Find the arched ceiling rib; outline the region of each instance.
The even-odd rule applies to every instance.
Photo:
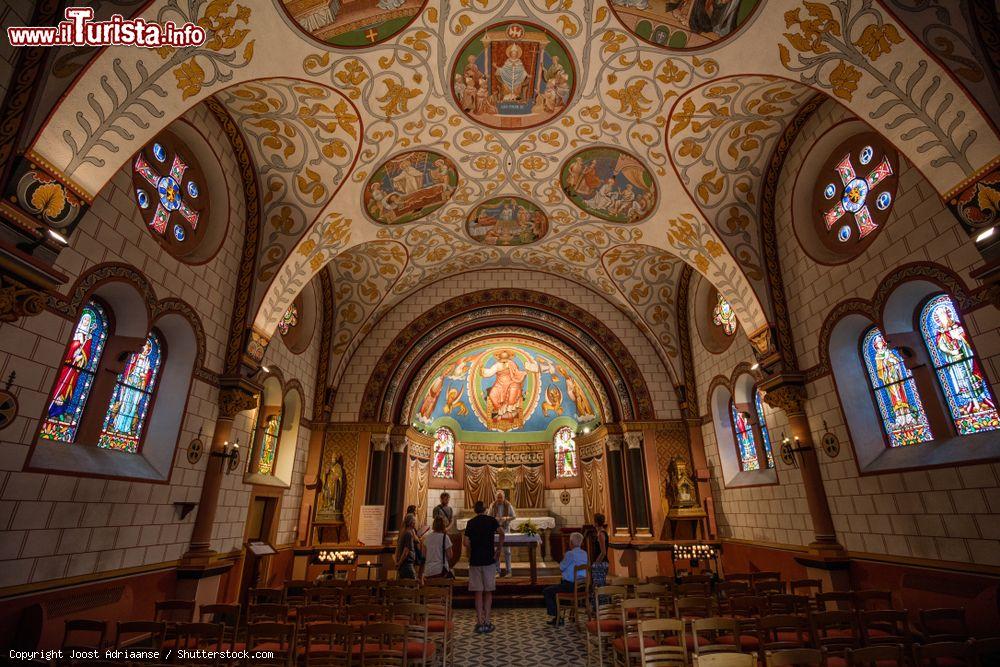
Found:
[[[749,213],[753,204],[743,195],[696,204],[687,195],[684,176],[695,190],[707,171],[683,157],[668,134],[689,99],[697,110],[710,100],[708,91],[740,81],[740,90],[711,99],[745,115],[749,99],[760,99],[781,109],[764,115],[768,126],[746,151],[751,166],[765,159],[772,126],[806,96],[805,85],[826,92],[891,139],[941,194],[959,186],[1000,153],[1000,143],[987,120],[945,70],[880,7],[869,0],[841,0],[833,4],[785,0],[767,0],[733,38],[699,53],[667,51],[628,34],[603,2],[513,0],[455,5],[430,0],[411,25],[384,44],[361,50],[326,49],[292,25],[277,2],[236,3],[232,0],[198,0],[181,4],[155,0],[142,13],[147,20],[201,21],[212,33],[204,46],[184,50],[106,49],[81,76],[53,112],[32,146],[34,156],[94,195],[129,156],[187,108],[214,94],[242,121],[260,169],[266,219],[262,246],[270,250],[257,269],[269,275],[256,289],[254,327],[270,333],[282,312],[317,270],[346,250],[375,240],[402,242],[416,267],[419,238],[429,239],[421,275],[400,274],[394,292],[433,276],[435,262],[451,270],[476,261],[519,266],[557,265],[575,276],[597,275],[596,285],[608,280],[599,258],[613,247],[641,243],[685,260],[717,286],[735,308],[748,332],[766,323],[766,308],[741,254],[754,245],[753,232],[728,225],[727,205]],[[538,129],[500,132],[475,125],[457,110],[448,90],[453,57],[471,33],[495,21],[524,16],[556,33],[574,55],[576,93],[565,112]],[[659,200],[648,220],[632,226],[598,222],[568,202],[558,184],[559,165],[574,151],[593,144],[617,145],[641,157],[655,176]],[[388,228],[369,221],[362,209],[362,191],[367,178],[389,155],[412,147],[432,147],[453,157],[460,173],[460,188],[449,204],[418,223]],[[461,229],[466,215],[477,201],[498,192],[530,197],[549,213],[550,234],[542,243],[510,249],[477,245]],[[283,137],[267,144],[268,127],[248,124],[257,114],[294,125],[301,142],[289,156]],[[728,118],[718,129],[706,128],[702,145],[723,147],[734,124]],[[767,76],[798,81],[778,95]],[[306,172],[292,176],[293,164],[306,164],[329,181]],[[357,118],[344,123],[341,101],[356,109]],[[351,150],[326,155],[333,137]],[[739,178],[721,189],[740,192]]]

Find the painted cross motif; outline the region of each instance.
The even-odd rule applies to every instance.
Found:
[[[171,212],[177,211],[190,225],[192,229],[196,229],[200,214],[189,207],[185,201],[185,191],[181,186],[188,166],[179,156],[175,155],[167,175],[162,175],[153,168],[141,153],[135,160],[135,171],[154,188],[158,196],[155,212],[148,225],[161,235],[165,233]],[[151,202],[144,191],[138,189],[137,194],[140,207],[147,208]],[[188,181],[186,188],[186,194],[192,197],[198,197],[198,187],[193,181]],[[162,154],[162,147],[158,153],[154,148],[154,154],[159,158]],[[183,231],[178,240],[183,240]]]
[[[824,220],[827,230],[831,230],[838,220],[848,213],[852,213],[859,232],[859,238],[864,238],[879,227],[874,220],[868,204],[868,196],[875,187],[894,173],[887,157],[883,157],[880,163],[866,176],[858,176],[850,154],[846,154],[834,168],[840,177],[843,187],[841,198],[824,215]],[[888,209],[891,204],[891,195],[887,192],[882,192],[876,197],[875,204],[880,211]],[[869,146],[865,146],[860,152],[859,159],[861,165],[867,165],[872,159],[874,150]],[[849,240],[852,234],[850,226],[844,225],[838,231],[838,240],[845,242]],[[837,196],[837,188],[830,182],[823,191],[824,197],[829,200]]]

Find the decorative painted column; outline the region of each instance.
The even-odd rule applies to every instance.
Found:
[[[233,420],[238,413],[256,408],[260,387],[242,378],[223,378],[219,394],[219,412],[215,425],[189,549],[183,558],[186,565],[206,565],[215,552],[211,550],[211,541],[221,484],[228,462],[225,452],[226,445],[231,439]],[[249,443],[243,450],[250,452]]]
[[[398,535],[404,509],[403,504],[405,496],[406,461],[406,441],[404,433],[392,433],[389,442],[391,454],[388,478],[388,498],[386,512],[386,522],[385,531],[386,541],[390,541]]]
[[[390,447],[390,433],[373,433],[370,437],[370,445],[371,449],[366,496],[366,504],[371,505],[385,504],[386,491],[388,483],[388,476],[387,453]]]
[[[627,536],[631,534],[631,526],[624,475],[622,465],[622,454],[623,436],[619,434],[612,434],[607,436],[606,443],[607,468],[608,476],[608,488],[610,500],[610,520],[615,535]]]
[[[817,556],[837,558],[845,556],[844,547],[838,543],[816,451],[805,410],[807,392],[801,375],[786,374],[777,376],[763,383],[761,387],[765,393],[763,400],[773,407],[782,410],[788,419],[790,431],[790,445],[800,468],[807,502],[812,520],[815,541],[808,546]]]
[[[649,494],[647,480],[643,458],[643,434],[639,432],[628,432],[624,434],[625,452],[625,462],[628,485],[628,492],[630,513],[633,521],[633,533],[638,536],[652,537],[652,531],[650,523]]]

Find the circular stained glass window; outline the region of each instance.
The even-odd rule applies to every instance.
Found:
[[[133,182],[138,207],[149,232],[173,255],[182,259],[194,249],[204,236],[208,217],[209,197],[199,197],[204,181],[203,172],[190,151],[171,132],[163,132],[154,141],[139,152],[132,162]]]
[[[879,135],[867,131],[840,143],[827,157],[816,184],[813,199],[814,220],[817,231],[825,246],[837,254],[854,256],[867,248],[888,221],[897,188],[899,163],[897,152]]]

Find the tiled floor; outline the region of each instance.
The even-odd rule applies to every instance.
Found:
[[[475,610],[455,609],[455,646],[453,665],[458,667],[582,667],[586,661],[585,633],[569,624],[559,629],[546,625],[547,617],[544,608],[500,608],[493,611],[493,619],[496,629],[492,634],[478,635],[474,633]]]

